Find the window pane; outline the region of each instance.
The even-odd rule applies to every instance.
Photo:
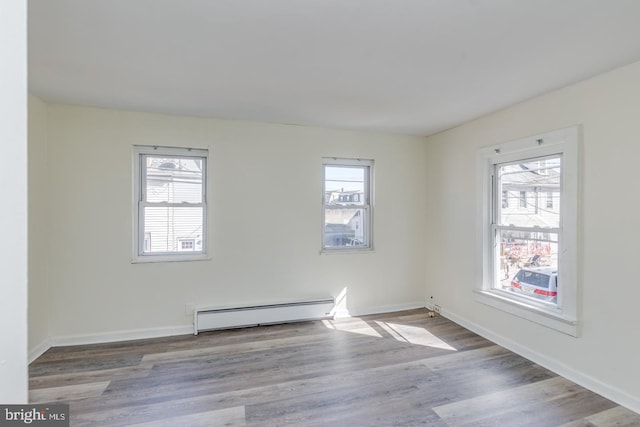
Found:
[[[532,298],[555,303],[557,296],[558,239],[558,233],[532,232],[527,232],[504,229],[499,229],[498,234],[500,263],[499,267],[496,288],[511,291]]]
[[[327,166],[325,168],[325,180],[324,184],[325,194],[325,204],[330,205],[350,205],[348,204],[362,205],[366,204],[364,192],[365,188],[365,175],[367,168],[363,167],[339,166]]]
[[[497,170],[499,194],[502,194],[502,199],[497,220],[500,225],[511,225],[523,227],[532,227],[536,226],[558,228],[560,223],[560,189],[561,157],[554,157],[521,162],[516,164],[498,165]]]
[[[364,220],[366,213],[366,209],[337,209],[325,208],[325,224],[324,243],[325,247],[365,246],[367,243],[365,239],[365,228]]]
[[[149,156],[145,156],[146,166],[146,201],[153,202],[159,202],[180,203],[184,202],[193,203],[202,203],[202,181],[203,173],[202,168],[203,162],[202,158],[192,158]]]
[[[143,247],[144,253],[157,253],[187,251],[202,251],[203,208],[199,207],[146,207],[143,209],[145,242]]]

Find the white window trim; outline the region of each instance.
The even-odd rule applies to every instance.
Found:
[[[132,165],[133,206],[132,229],[132,263],[175,262],[209,260],[208,249],[209,244],[207,207],[209,174],[208,169],[208,150],[204,149],[172,147],[146,146],[133,146]],[[143,254],[144,236],[143,218],[140,214],[140,208],[145,202],[141,201],[141,193],[143,185],[145,185],[141,167],[142,155],[161,155],[183,157],[204,157],[203,168],[203,194],[202,205],[203,211],[202,252],[177,252],[154,254]]]
[[[475,294],[477,301],[514,315],[576,337],[579,335],[579,309],[578,304],[579,288],[578,265],[578,208],[579,174],[579,144],[580,128],[576,126],[480,149],[477,156],[477,187],[476,192],[477,222],[476,227],[477,239],[477,255]],[[558,305],[553,305],[524,298],[511,293],[491,288],[497,269],[492,265],[494,261],[494,252],[491,246],[492,239],[490,234],[492,182],[491,175],[495,164],[556,154],[562,154],[562,168],[560,202],[561,209],[560,228],[562,237],[559,248],[558,263]]]
[[[321,222],[321,248],[320,252],[326,254],[349,253],[357,253],[370,252],[374,251],[373,238],[374,196],[374,160],[368,159],[359,159],[328,157],[322,158],[322,189]],[[368,167],[367,182],[365,182],[364,195],[365,200],[363,205],[344,206],[350,208],[364,209],[367,213],[364,223],[367,239],[366,244],[362,246],[328,247],[325,246],[325,169],[326,165],[364,167]]]

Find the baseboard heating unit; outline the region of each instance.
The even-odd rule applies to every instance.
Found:
[[[245,305],[229,307],[209,308],[195,308],[194,313],[194,334],[197,335],[201,331],[244,327],[312,320],[332,318],[331,312],[335,304],[333,298],[319,299],[259,305]]]

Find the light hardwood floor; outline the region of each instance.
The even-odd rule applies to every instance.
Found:
[[[159,426],[463,426],[640,426],[640,416],[478,336],[442,317],[429,318],[425,309],[364,317],[229,330],[166,338],[50,349],[30,365],[30,397],[33,403],[65,402],[70,404],[71,425],[111,426],[128,425]]]

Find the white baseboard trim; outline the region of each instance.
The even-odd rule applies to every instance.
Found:
[[[189,325],[183,326],[143,329],[124,331],[119,331],[95,334],[72,335],[51,337],[35,347],[29,353],[29,363],[33,362],[51,347],[106,343],[113,342],[152,338],[156,338],[180,335],[193,335],[193,326]]]
[[[377,314],[381,314],[394,312],[421,308],[425,308],[426,305],[424,301],[416,301],[418,302],[413,302],[381,306],[358,309],[349,310],[348,313],[349,316],[353,317]]]
[[[96,334],[61,336],[51,338],[52,346],[66,346],[90,344],[104,343],[142,339],[165,337],[178,335],[193,334],[193,325],[187,325],[183,326],[131,330],[125,331],[118,331]]]
[[[49,339],[45,339],[44,341],[37,345],[33,348],[29,350],[28,357],[28,363],[30,364],[31,363],[43,354],[52,347],[51,343]]]
[[[446,318],[501,346],[542,366],[571,381],[621,405],[635,412],[640,413],[640,400],[629,394],[581,372],[577,371],[558,361],[548,357],[529,348],[493,332],[456,314],[443,309],[440,314]]]

